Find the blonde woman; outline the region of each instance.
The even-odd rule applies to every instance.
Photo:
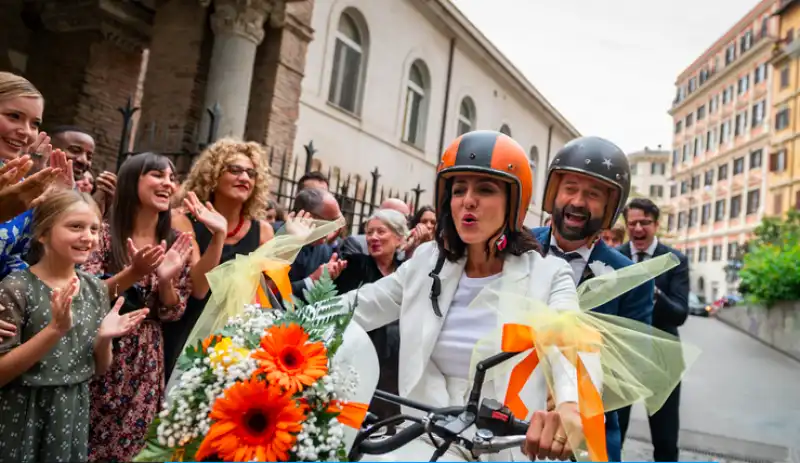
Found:
[[[184,210],[176,210],[172,219],[173,226],[180,231],[193,233],[194,241],[191,273],[193,288],[184,318],[163,325],[164,334],[165,376],[169,379],[182,348],[209,298],[209,289],[205,274],[220,264],[234,258],[236,254],[248,254],[273,237],[273,228],[263,217],[268,205],[269,171],[263,160],[268,157],[262,145],[252,142],[243,142],[225,138],[210,146],[200,155],[182,186],[177,198],[186,206]]]
[[[4,187],[0,195],[1,215],[8,220],[0,223],[0,279],[12,271],[28,268],[23,258],[29,246],[32,215],[31,205],[52,185],[73,187],[72,175],[58,175],[67,168],[65,154],[59,150],[53,151],[46,134],[40,130],[44,108],[44,98],[34,85],[24,78],[8,72],[0,72],[0,176],[0,182]],[[51,167],[44,168],[37,173],[18,183],[34,166],[34,160],[44,159],[43,165],[50,163]],[[0,323],[0,338],[8,335]]]

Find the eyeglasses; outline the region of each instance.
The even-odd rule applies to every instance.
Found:
[[[250,179],[256,179],[258,175],[258,171],[253,168],[246,168],[242,166],[233,164],[226,166],[225,170],[235,176],[240,176],[243,172],[247,174]]]
[[[644,219],[642,220],[634,220],[627,222],[627,226],[631,228],[635,228],[638,225],[642,227],[646,227],[651,225],[655,222],[651,219]]]

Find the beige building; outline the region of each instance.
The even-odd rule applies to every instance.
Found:
[[[669,215],[673,210],[668,197],[669,185],[671,172],[670,165],[670,151],[663,149],[660,144],[656,149],[646,147],[642,150],[627,154],[631,169],[631,190],[630,199],[638,197],[650,198],[661,210],[660,222],[661,226],[660,237],[669,241],[672,237],[667,230],[667,222]]]
[[[648,197],[661,207],[669,206],[668,184],[671,173],[670,166],[670,151],[661,149],[660,144],[657,150],[646,147],[640,151],[629,153],[628,157],[631,167],[631,177],[632,197]]]
[[[534,168],[534,192],[526,219],[527,226],[542,224],[541,205],[547,167],[555,153],[568,141],[580,135],[577,130],[449,0],[352,0],[346,1],[316,0],[311,25],[315,32],[314,39],[309,45],[301,96],[295,154],[301,156],[305,146],[311,139],[319,150],[315,157],[326,171],[329,167],[355,179],[370,180],[370,172],[377,168],[381,175],[381,186],[402,192],[410,191],[419,183],[424,191],[420,197],[421,204],[431,204],[436,166],[445,147],[461,133],[479,129],[499,130],[511,136],[523,146]]]
[[[688,256],[691,272],[691,290],[712,301],[736,289],[726,281],[725,266],[740,244],[748,238],[763,216],[767,184],[766,172],[771,130],[771,72],[769,63],[777,32],[777,18],[772,16],[779,6],[777,0],[762,0],[676,78],[676,96],[669,113],[674,119],[674,137],[671,163],[672,175],[669,198],[675,212],[668,217],[668,229],[677,235],[673,245]]]

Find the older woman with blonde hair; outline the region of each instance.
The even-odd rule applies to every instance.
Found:
[[[268,166],[263,162],[267,157],[264,147],[254,142],[246,142],[225,138],[214,143],[201,154],[194,164],[177,197],[186,207],[173,213],[173,225],[177,230],[193,233],[194,241],[191,274],[193,285],[192,294],[184,317],[178,321],[164,324],[165,344],[164,348],[166,378],[170,376],[181,350],[209,297],[209,288],[205,274],[218,265],[234,258],[236,254],[248,254],[273,237],[273,228],[263,217],[267,207],[270,176]]]

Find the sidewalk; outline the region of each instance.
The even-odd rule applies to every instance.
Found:
[[[679,433],[680,462],[692,462],[747,463],[800,463],[800,451],[791,452],[787,447],[774,445],[694,431],[683,429]],[[652,454],[653,450],[650,440],[649,428],[646,421],[633,419],[631,423],[624,446],[623,455],[623,461],[652,461]]]
[[[648,462],[652,461],[652,457],[653,447],[649,442],[633,439],[626,440],[623,455],[623,460],[630,462]],[[681,462],[707,462],[730,463],[751,463],[746,460],[742,460],[723,458],[717,456],[685,450],[681,450],[679,456]]]

